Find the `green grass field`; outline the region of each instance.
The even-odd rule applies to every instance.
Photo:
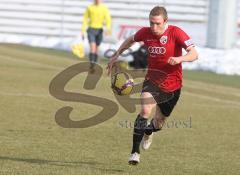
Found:
[[[149,151],[141,152],[141,163],[137,166],[129,166],[127,162],[132,142],[132,126],[138,111],[129,113],[119,105],[119,111],[114,117],[98,125],[84,129],[78,128],[73,129],[60,127],[55,121],[55,112],[64,106],[72,106],[74,109],[70,117],[76,121],[88,118],[102,110],[100,107],[88,104],[63,101],[56,99],[49,94],[49,84],[56,75],[68,67],[85,60],[80,60],[71,54],[66,52],[47,49],[33,48],[25,46],[0,44],[0,51],[0,120],[0,175],[92,175],[105,174],[128,175],[132,174],[157,175],[240,175],[240,169],[240,94],[240,76],[233,76],[217,75],[209,72],[191,71],[184,71],[184,87],[178,104],[164,129],[154,136],[153,143]],[[72,79],[66,86],[66,91],[81,92],[99,97],[106,98],[118,103],[110,90],[110,79],[105,72],[94,90],[85,90],[82,86],[87,74],[80,74]],[[106,67],[104,60],[101,66]]]

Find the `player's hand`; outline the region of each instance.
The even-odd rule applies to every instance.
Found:
[[[108,72],[107,73],[109,76],[111,74],[112,70],[115,65],[115,63],[117,60],[118,56],[117,55],[113,55],[115,56],[111,57],[108,63],[107,68],[106,68]]]
[[[85,36],[85,34],[83,33],[81,33],[81,38],[84,42]]]
[[[112,33],[111,30],[107,30],[103,33],[107,36],[111,36]]]
[[[171,65],[176,65],[182,63],[182,61],[181,57],[171,57],[168,59],[168,63]]]

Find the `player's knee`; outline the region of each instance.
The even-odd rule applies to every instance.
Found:
[[[151,112],[151,108],[149,107],[145,107],[141,109],[140,115],[146,117],[144,118],[148,118],[150,116]]]

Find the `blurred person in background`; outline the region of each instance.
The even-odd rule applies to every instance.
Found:
[[[147,67],[147,62],[148,52],[146,46],[145,47],[144,43],[142,43],[138,50],[135,51],[131,53],[132,57],[133,57],[133,61],[129,62],[129,66],[133,67],[135,69],[140,69],[145,70]]]
[[[82,35],[83,39],[87,32],[87,35],[90,46],[90,51],[89,56],[90,66],[89,71],[90,69],[90,73],[94,73],[94,67],[97,62],[98,58],[98,48],[101,43],[103,38],[103,34],[104,24],[106,25],[106,35],[110,35],[111,33],[111,18],[109,10],[107,6],[100,1],[102,0],[94,0],[94,3],[88,6],[84,14],[82,26]]]
[[[118,58],[122,52],[130,47],[136,42],[144,42],[144,44],[147,49],[148,54],[147,63],[147,73],[144,81],[140,98],[141,102],[141,109],[134,123],[133,140],[132,150],[129,159],[129,164],[134,165],[138,164],[140,161],[140,144],[144,150],[148,150],[152,142],[152,138],[153,134],[161,130],[166,120],[172,112],[179,99],[182,86],[182,63],[194,61],[199,57],[194,44],[190,37],[184,31],[178,27],[173,25],[168,25],[168,17],[167,10],[163,7],[156,6],[149,12],[149,20],[150,26],[142,28],[133,35],[126,39],[118,49],[114,55],[110,58],[107,69],[109,75],[113,71]],[[153,109],[156,109],[154,115],[149,124],[147,123]],[[182,49],[186,50],[186,55],[182,55]]]

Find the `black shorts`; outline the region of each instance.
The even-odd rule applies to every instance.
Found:
[[[151,94],[155,100],[161,111],[163,115],[167,117],[170,116],[170,115],[174,108],[177,103],[178,100],[180,96],[181,90],[181,89],[176,90],[172,92],[166,92],[162,91],[159,87],[155,85],[151,82],[149,80],[145,80],[143,84],[142,92],[147,92],[151,93]]]
[[[92,42],[96,43],[97,47],[98,46],[101,44],[103,37],[103,29],[100,29],[88,28],[87,32],[88,36],[88,39],[90,43]]]

